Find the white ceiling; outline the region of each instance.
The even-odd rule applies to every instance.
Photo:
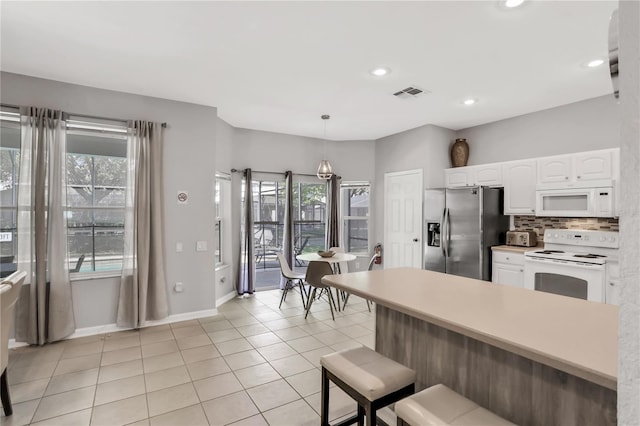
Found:
[[[429,123],[456,130],[612,93],[606,64],[591,70],[582,64],[593,58],[606,58],[608,19],[617,1],[530,1],[513,11],[500,8],[497,1],[348,2],[1,2],[1,70],[73,83],[219,107],[218,115],[233,126],[314,137],[323,137],[322,113],[331,114],[326,138],[338,140],[375,139]],[[398,99],[391,94],[412,84],[431,92],[409,100]],[[374,78],[367,71],[380,64],[393,70],[386,78]],[[460,102],[472,96],[480,101],[470,108]]]

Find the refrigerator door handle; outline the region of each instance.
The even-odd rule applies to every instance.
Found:
[[[444,243],[445,249],[445,257],[449,257],[450,233],[450,218],[449,209],[447,208],[445,209],[446,213],[445,224],[447,225],[445,226],[446,232],[446,239]]]
[[[442,253],[446,258],[446,254],[447,255],[445,246],[446,224],[445,225],[446,213],[447,209],[445,208],[444,207],[442,214],[442,218],[440,222],[441,224],[441,228],[440,245]]]

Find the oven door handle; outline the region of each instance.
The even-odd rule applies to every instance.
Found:
[[[539,258],[525,256],[525,263],[528,262],[540,264],[545,264],[550,266],[555,265],[562,265],[580,268],[588,269],[599,268],[603,269],[605,266],[605,264],[598,264],[584,263],[562,260],[557,259]]]

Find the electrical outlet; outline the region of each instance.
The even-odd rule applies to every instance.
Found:
[[[196,251],[202,252],[203,251],[207,251],[207,241],[197,241],[196,246]]]
[[[174,289],[176,293],[180,293],[184,291],[183,283],[181,282],[176,282],[174,288]]]
[[[356,271],[357,270],[361,269],[360,268],[360,262],[356,261],[355,264]]]
[[[176,252],[183,252],[183,246],[182,242],[177,242],[176,245]]]

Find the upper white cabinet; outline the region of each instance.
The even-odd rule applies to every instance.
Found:
[[[615,150],[601,150],[573,154],[540,158],[537,161],[537,175],[538,184],[552,184],[565,183],[570,184],[579,182],[599,180],[608,180],[615,179],[614,154]]]
[[[576,154],[574,157],[575,174],[576,180],[582,181],[589,180],[606,180],[614,178],[613,173],[613,154],[611,150],[605,151],[596,151],[580,153]]]
[[[535,214],[536,196],[536,160],[525,160],[521,161],[513,162],[503,164],[504,188],[504,215],[531,215]]]
[[[563,156],[556,156],[537,159],[537,179],[539,184],[554,183],[563,183],[569,181],[572,175],[572,157],[568,155]]]
[[[473,166],[472,169],[473,181],[475,185],[486,186],[500,186],[503,184],[502,175],[502,169],[501,164],[488,164],[490,165]]]
[[[445,169],[445,179],[447,187],[474,186],[502,186],[502,168],[501,164],[489,164],[487,165],[471,166]]]
[[[457,168],[445,169],[445,175],[446,187],[451,187],[468,186],[472,185],[473,179],[471,172],[470,167],[461,167]]]

